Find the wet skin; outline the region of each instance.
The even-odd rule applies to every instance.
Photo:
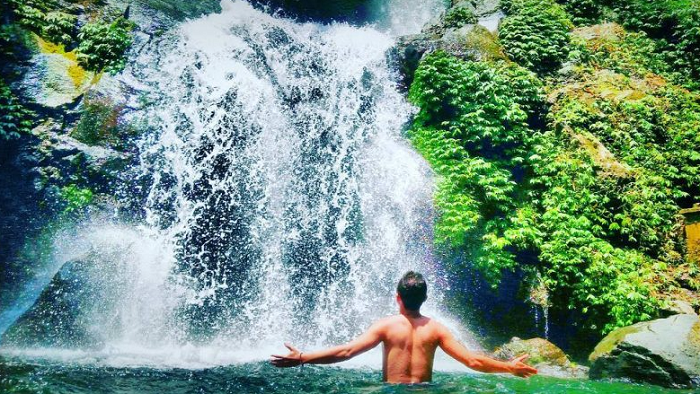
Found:
[[[272,355],[271,363],[278,367],[291,367],[303,364],[329,364],[348,360],[383,343],[383,380],[388,383],[418,383],[431,381],[435,351],[439,347],[449,355],[471,369],[489,373],[509,373],[522,377],[528,377],[537,373],[536,369],[524,363],[528,355],[519,357],[509,362],[499,361],[471,351],[458,342],[446,327],[433,319],[421,315],[419,311],[406,310],[398,294],[397,299],[401,314],[381,319],[376,322],[364,333],[349,343],[314,352],[301,352],[290,344],[284,344],[291,352],[286,355]]]

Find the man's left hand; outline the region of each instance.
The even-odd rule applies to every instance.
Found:
[[[301,352],[290,344],[285,342],[285,348],[286,346],[289,350],[291,352],[284,356],[282,355],[272,355],[270,362],[275,366],[281,368],[285,368],[297,366],[302,364],[301,356],[302,352]]]

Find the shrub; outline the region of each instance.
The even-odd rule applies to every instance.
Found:
[[[421,108],[410,134],[411,140],[440,176],[435,201],[440,217],[436,224],[436,242],[444,246],[466,249],[473,262],[496,284],[503,268],[514,268],[515,260],[509,245],[523,242],[527,235],[504,232],[510,214],[518,209],[519,199],[512,170],[525,160],[527,143],[531,140],[532,134],[527,127],[529,121],[538,118],[543,98],[541,85],[533,74],[517,66],[500,63],[491,64],[461,61],[442,52],[436,52],[426,57],[418,69],[408,97]]]
[[[603,10],[601,2],[594,0],[557,0],[571,16],[572,15],[572,21],[578,25],[587,25],[596,23],[600,20]]]
[[[507,7],[509,14],[502,22],[499,28],[499,36],[506,52],[512,60],[529,69],[539,73],[548,73],[557,69],[567,57],[570,43],[570,31],[573,26],[566,13],[559,5],[547,0],[514,0]]]
[[[4,140],[18,138],[23,133],[29,133],[31,129],[33,113],[25,108],[11,91],[9,87],[0,79],[0,140]]]
[[[94,193],[89,188],[81,188],[74,184],[70,184],[61,188],[60,196],[65,204],[64,213],[73,213],[83,209],[91,204],[94,199]]]
[[[75,16],[60,12],[53,11],[46,14],[44,18],[44,23],[41,30],[41,35],[49,41],[56,43],[67,45],[71,45],[74,39],[75,28],[77,20]]]
[[[694,0],[664,0],[656,1],[634,0],[613,0],[613,6],[618,16],[618,21],[627,28],[646,32],[651,37],[657,39],[657,51],[665,56],[665,60],[675,72],[683,78],[682,83],[693,89],[700,87],[700,37],[700,3]]]
[[[110,24],[102,23],[89,23],[82,27],[78,36],[80,41],[77,50],[77,55],[79,63],[87,70],[98,72],[104,70],[112,72],[120,72],[125,66],[125,54],[132,42],[132,39],[129,32],[129,23],[121,18]]]
[[[443,19],[443,23],[446,28],[455,28],[463,26],[468,24],[472,24],[477,23],[478,19],[472,10],[466,7],[461,7],[457,6],[449,9]]]
[[[15,11],[18,17],[20,24],[25,27],[31,30],[37,31],[41,31],[45,24],[45,18],[46,16],[44,12],[30,5],[22,4]]]

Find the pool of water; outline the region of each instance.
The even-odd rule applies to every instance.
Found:
[[[290,369],[277,369],[264,362],[251,363],[204,369],[117,368],[80,365],[59,365],[5,358],[0,360],[0,393],[14,394],[23,393],[60,394],[103,393],[126,394],[153,394],[257,393],[422,393],[431,394],[464,393],[606,393],[614,394],[641,393],[657,394],[668,393],[682,394],[694,392],[687,390],[669,390],[656,387],[616,382],[597,382],[582,380],[568,380],[537,376],[526,380],[507,376],[449,372],[437,372],[431,384],[403,386],[381,384],[381,371],[367,368],[352,369],[324,366],[307,366]]]

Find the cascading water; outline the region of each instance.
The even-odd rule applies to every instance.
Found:
[[[409,268],[425,272],[433,285],[428,308],[434,312],[440,298],[430,248],[432,241],[432,182],[428,165],[402,140],[401,131],[413,111],[397,88],[385,54],[394,40],[374,28],[341,24],[321,25],[274,18],[241,1],[223,1],[223,12],[186,23],[140,54],[130,72],[152,102],[138,119],[152,126],[140,143],[141,160],[134,176],[150,186],[145,203],[145,224],[138,227],[92,225],[77,235],[84,247],[70,258],[84,260],[87,288],[80,302],[92,305],[81,309],[75,324],[90,325],[82,329],[105,356],[142,357],[156,363],[188,362],[214,364],[241,361],[243,349],[251,349],[253,359],[267,356],[266,350],[287,340],[315,347],[348,340],[366,328],[373,319],[395,312],[394,288],[397,278]]]
[[[307,332],[317,338],[347,339],[370,318],[376,317],[376,305],[386,305],[390,311],[393,281],[408,267],[422,268],[429,255],[423,242],[430,236],[420,224],[429,222],[431,184],[425,164],[401,141],[399,133],[411,110],[394,87],[384,58],[393,41],[375,30],[336,25],[299,24],[273,18],[240,2],[226,3],[223,12],[183,26],[180,39],[167,50],[157,73],[145,77],[155,83],[154,90],[162,93],[153,115],[160,127],[143,146],[143,171],[154,180],[147,203],[147,221],[161,230],[176,252],[173,283],[183,294],[177,327],[187,327],[180,335],[194,339],[219,335],[249,338],[293,337]]]

